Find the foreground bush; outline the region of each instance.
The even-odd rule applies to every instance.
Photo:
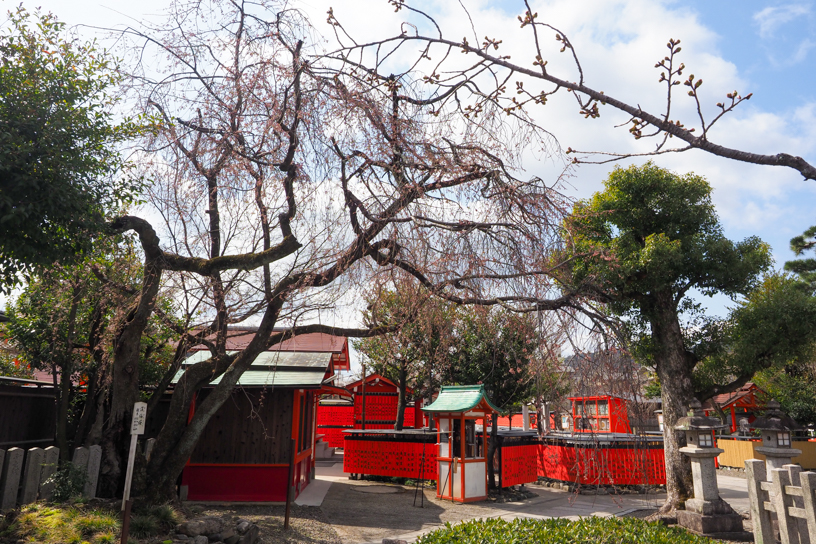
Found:
[[[695,535],[682,529],[669,527],[657,522],[648,522],[632,518],[610,518],[588,517],[575,522],[562,518],[539,520],[521,518],[510,521],[494,518],[481,520],[472,520],[455,525],[447,524],[445,528],[425,535],[418,540],[416,544],[593,544],[716,544],[713,540]]]

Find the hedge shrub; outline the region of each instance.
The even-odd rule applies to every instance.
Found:
[[[523,518],[507,521],[496,518],[472,520],[454,525],[448,523],[444,528],[422,536],[416,544],[601,544],[716,544],[713,540],[695,535],[679,528],[668,527],[658,522],[648,522],[633,518],[611,518],[589,517],[575,521],[559,518],[542,520]]]

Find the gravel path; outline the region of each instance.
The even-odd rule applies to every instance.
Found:
[[[260,530],[259,542],[263,544],[341,544],[340,538],[328,520],[321,508],[292,506],[290,518],[290,528],[287,532],[283,530],[285,506],[245,506],[231,505],[229,506],[218,506],[196,507],[197,515],[203,515],[222,516],[227,515],[252,521],[258,525]]]

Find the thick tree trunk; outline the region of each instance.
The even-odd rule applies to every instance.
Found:
[[[676,310],[671,302],[671,297],[667,298],[656,311],[651,323],[658,377],[661,385],[662,406],[664,422],[664,443],[666,475],[667,500],[660,512],[669,512],[682,506],[686,499],[693,496],[693,484],[689,459],[678,450],[686,445],[684,433],[673,429],[679,418],[687,414],[689,404],[694,396],[692,381],[692,366],[689,362]]]
[[[406,406],[407,373],[407,371],[405,364],[401,364],[398,375],[398,399],[396,419],[394,428],[397,432],[403,430],[404,422],[404,414]]]
[[[139,399],[139,367],[142,335],[153,312],[158,294],[162,272],[159,262],[158,238],[152,228],[144,228],[138,232],[145,252],[145,261],[142,286],[139,297],[125,319],[119,330],[114,343],[109,411],[106,416],[101,442],[103,453],[99,479],[99,495],[105,497],[119,496],[124,483],[123,477],[127,455],[130,419],[134,403]]]

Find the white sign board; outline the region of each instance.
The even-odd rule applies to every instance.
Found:
[[[147,408],[147,403],[141,402],[134,403],[134,405],[130,435],[139,435],[144,434],[145,428]]]

